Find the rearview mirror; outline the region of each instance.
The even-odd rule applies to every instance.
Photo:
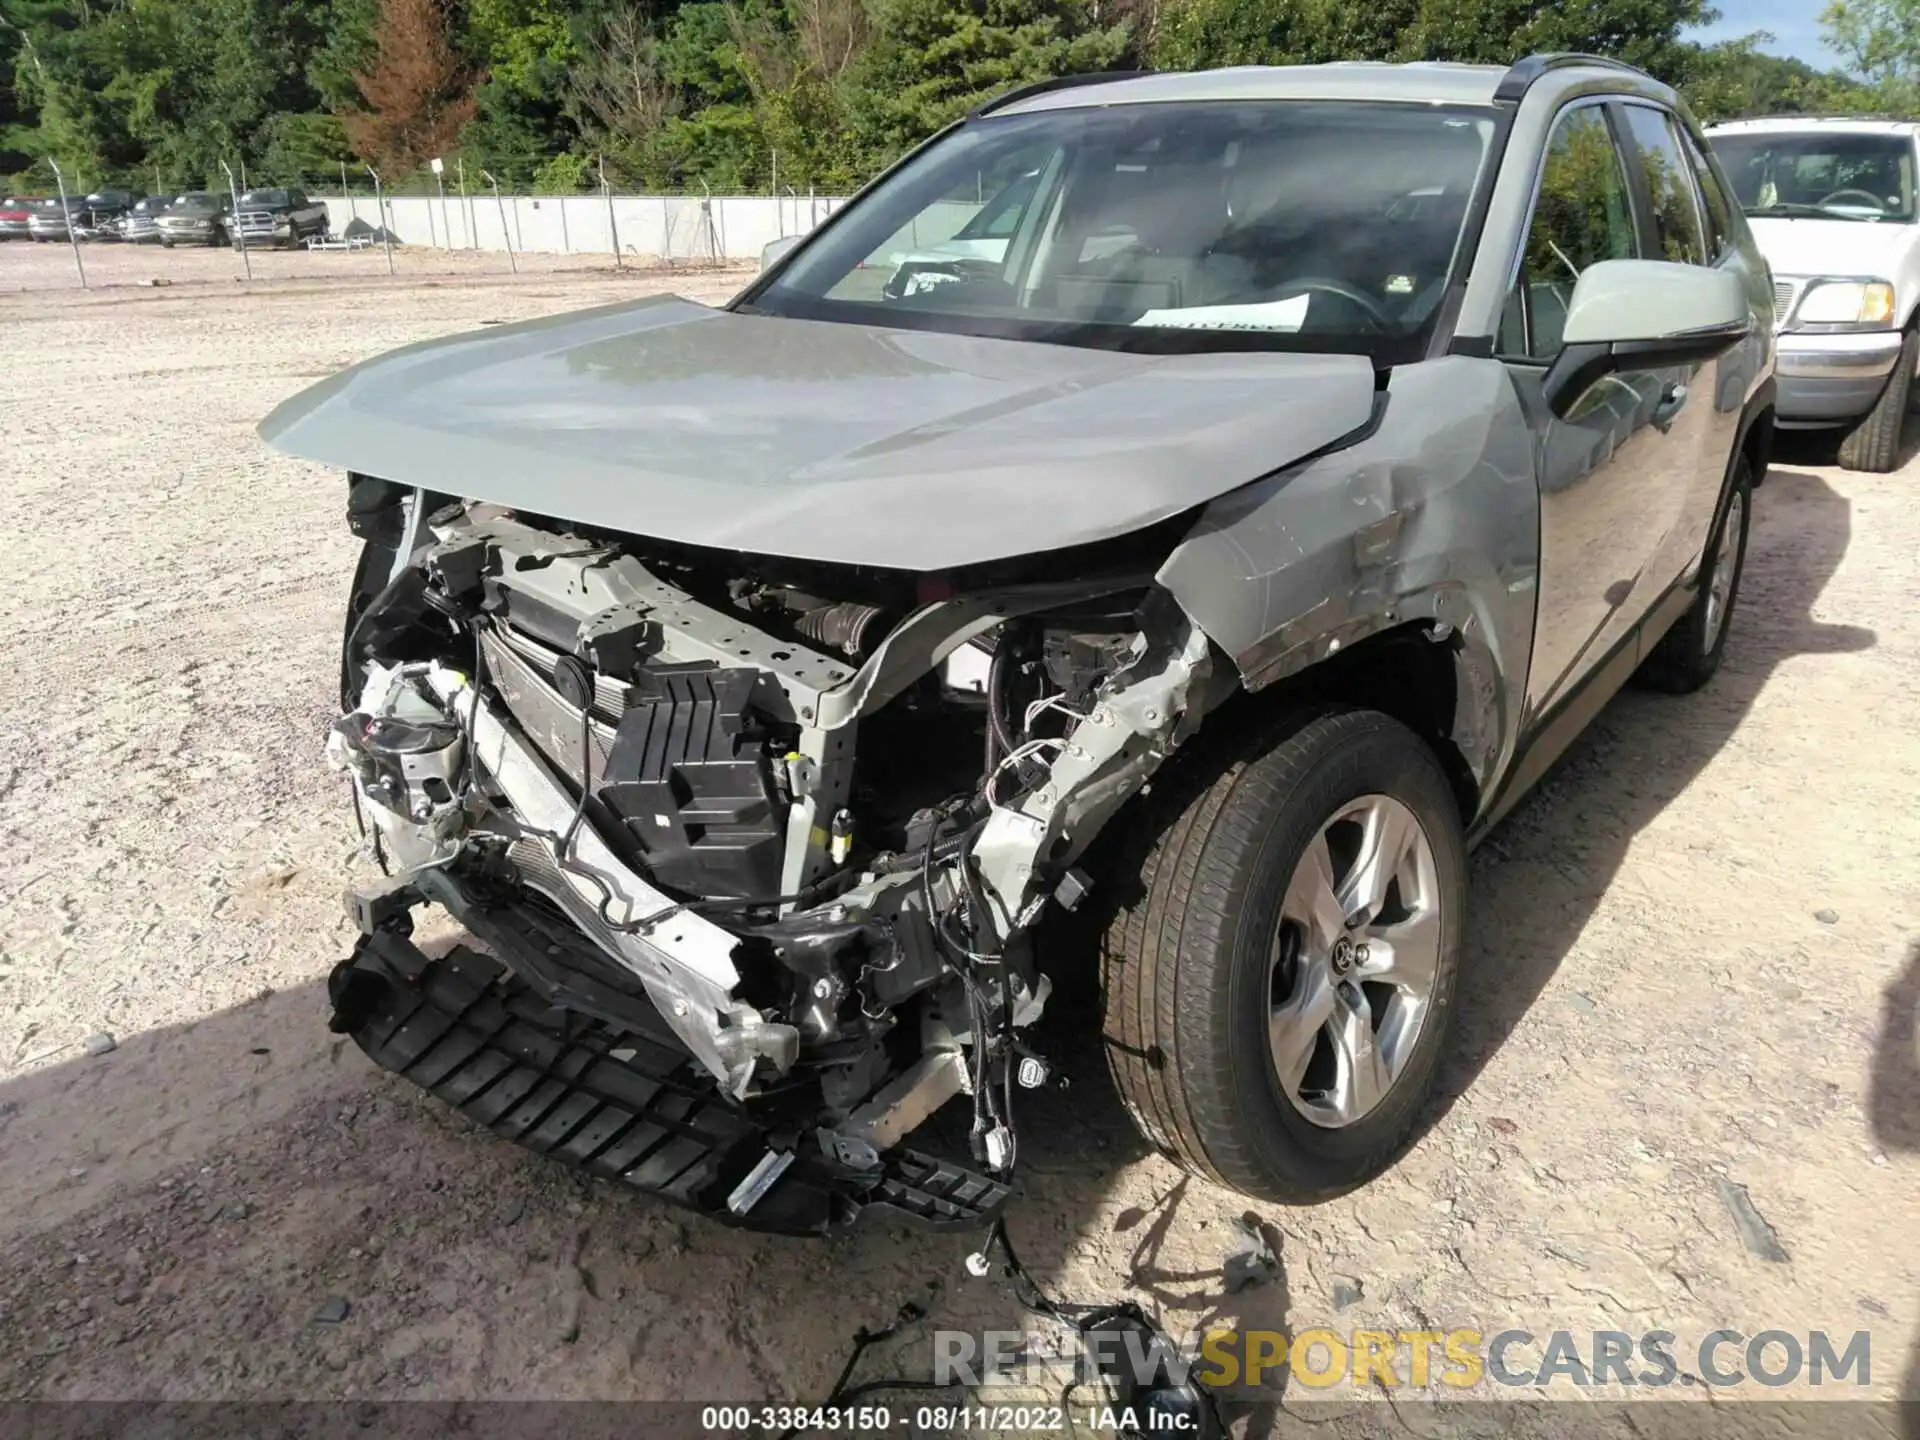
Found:
[[[759,268],[761,273],[765,273],[799,243],[802,237],[797,235],[780,237],[764,246],[761,254]]]
[[[1591,264],[1579,277],[1569,303],[1563,333],[1563,349],[1547,371],[1542,393],[1552,413],[1563,420],[1579,397],[1598,380],[1617,371],[1698,364],[1718,356],[1751,334],[1752,316],[1741,278],[1733,272],[1663,261],[1613,260]]]

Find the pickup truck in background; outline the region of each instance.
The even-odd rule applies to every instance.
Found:
[[[1723,124],[1706,133],[1774,276],[1774,316],[1778,339],[1777,424],[1782,428],[1844,428],[1838,459],[1848,469],[1887,473],[1899,464],[1901,435],[1920,354],[1920,219],[1915,122],[1782,116]]]
[[[323,202],[311,199],[302,190],[278,187],[249,190],[240,196],[231,227],[233,242],[237,249],[242,240],[252,247],[274,246],[293,249],[312,236],[325,236],[329,230],[329,215]]]

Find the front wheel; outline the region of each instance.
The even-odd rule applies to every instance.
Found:
[[[1904,336],[1895,367],[1874,407],[1843,439],[1838,452],[1838,462],[1844,469],[1874,473],[1888,473],[1898,467],[1903,430],[1916,364],[1920,362],[1920,337],[1910,330]]]
[[[1102,947],[1106,1050],[1122,1098],[1147,1141],[1184,1168],[1257,1198],[1301,1204],[1330,1199],[1375,1177],[1401,1155],[1428,1100],[1451,1013],[1466,898],[1465,850],[1459,804],[1435,754],[1408,728],[1378,711],[1299,713],[1182,798],[1185,806],[1151,831],[1137,895],[1123,903]]]

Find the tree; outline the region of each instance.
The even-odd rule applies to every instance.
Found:
[[[1531,52],[1580,51],[1617,56],[1667,79],[1678,78],[1696,48],[1679,39],[1682,29],[1712,17],[1705,0],[1475,0],[1376,0],[1363,6],[1344,0],[1164,0],[1152,60],[1164,68],[1196,68],[1245,63],[1320,63],[1344,59],[1507,63]]]
[[[468,0],[465,10],[464,53],[486,75],[475,92],[476,115],[462,138],[464,149],[486,157],[497,172],[524,178],[553,156],[564,153],[579,140],[579,126],[569,112],[568,95],[573,75],[586,58],[584,37],[590,29],[580,23],[591,6],[590,0]],[[624,4],[609,12],[638,18],[642,11]]]
[[[1842,54],[1855,72],[1883,91],[1911,93],[1920,86],[1920,0],[1831,0],[1820,16],[1827,46]]]
[[[677,92],[664,53],[666,47],[641,15],[631,10],[612,14],[582,48],[582,56],[571,77],[570,98],[574,113],[613,150],[633,157],[651,141],[676,108]],[[682,17],[695,10],[719,10],[718,5],[696,5],[683,8]]]
[[[474,87],[477,77],[454,52],[447,35],[447,15],[440,0],[381,0],[381,15],[375,30],[375,59],[369,68],[354,77],[366,107],[340,116],[356,152],[395,178],[418,167],[426,159],[453,150],[461,130],[475,114]]]
[[[1807,113],[1847,113],[1874,109],[1876,101],[1867,89],[1854,78],[1838,73],[1822,73],[1802,61],[1766,54],[1757,47],[1773,38],[1764,31],[1698,49],[1680,85],[1693,110],[1707,123],[1726,119]]]
[[[1126,20],[1103,28],[1074,0],[877,0],[872,21],[878,39],[857,70],[852,119],[863,166],[873,170],[993,95],[1017,85],[1071,73],[1093,72],[1113,68],[1127,50],[1129,30]]]

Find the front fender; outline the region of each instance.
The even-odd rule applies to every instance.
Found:
[[[1454,355],[1396,370],[1382,394],[1375,427],[1357,443],[1274,474],[1212,502],[1158,571],[1157,580],[1236,666],[1247,689],[1256,691],[1389,628],[1426,620],[1458,634],[1454,738],[1482,795],[1490,793],[1512,756],[1533,637],[1539,554],[1539,506],[1532,431],[1502,363]]]

